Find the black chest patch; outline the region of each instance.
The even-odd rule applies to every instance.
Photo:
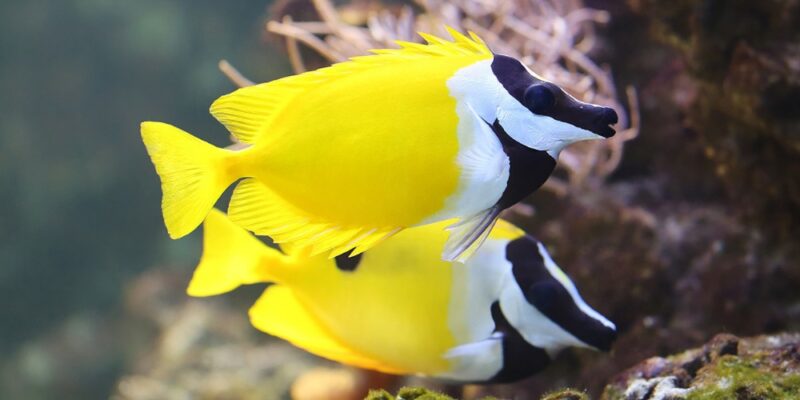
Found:
[[[547,152],[529,148],[513,140],[502,127],[498,121],[494,121],[490,126],[497,137],[500,141],[505,153],[509,157],[510,168],[508,181],[506,187],[497,204],[501,209],[505,209],[519,202],[542,186],[552,173],[556,165],[556,161]]]
[[[352,272],[355,271],[361,261],[363,253],[350,257],[348,252],[335,257],[335,263],[338,269],[342,271]]]
[[[487,382],[492,383],[509,383],[523,379],[540,371],[546,367],[550,362],[550,358],[545,351],[526,342],[522,336],[508,323],[501,310],[498,302],[494,302],[491,307],[491,314],[496,326],[495,331],[503,334],[502,344],[503,364],[502,369]]]

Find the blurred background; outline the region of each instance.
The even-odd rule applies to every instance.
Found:
[[[254,79],[270,80],[290,72],[289,65],[277,48],[262,43],[268,1],[107,1],[103,0],[43,1],[0,1],[0,145],[0,227],[0,353],[4,354],[0,398],[52,398],[54,393],[70,393],[71,398],[97,398],[107,396],[126,367],[125,353],[133,351],[119,336],[116,324],[124,318],[123,303],[127,286],[149,268],[176,269],[187,283],[199,250],[198,236],[174,243],[165,234],[159,214],[160,187],[139,135],[139,123],[144,120],[172,121],[219,145],[229,141],[224,129],[206,112],[213,99],[235,88],[216,67],[221,58],[231,58]]]
[[[171,242],[161,222],[159,182],[139,138],[139,123],[144,120],[168,121],[217,145],[229,144],[228,132],[207,113],[212,100],[236,87],[216,66],[224,58],[254,82],[266,81],[364,51],[345,36],[318,32],[328,53],[301,49],[302,62],[290,62],[284,37],[266,32],[267,21],[274,20],[271,30],[285,33],[291,22],[323,20],[310,1],[196,1],[6,0],[0,3],[0,335],[0,399],[82,398],[288,398],[292,382],[313,370],[319,374],[297,390],[356,391],[365,386],[394,388],[404,381],[339,368],[253,330],[246,320],[246,310],[262,289],[254,287],[214,299],[190,299],[183,293],[200,252],[199,233]],[[650,356],[669,354],[703,344],[720,331],[744,336],[800,330],[800,273],[797,242],[800,225],[800,41],[800,7],[796,1],[741,1],[683,0],[666,3],[647,0],[517,1],[501,7],[477,0],[404,2],[356,0],[335,2],[341,25],[371,26],[358,37],[375,46],[442,22],[495,35],[486,40],[526,59],[531,67],[587,98],[613,105],[626,114],[624,135],[610,145],[571,148],[552,182],[507,216],[543,240],[591,305],[617,323],[621,335],[611,355],[568,350],[544,373],[515,385],[467,389],[465,397],[487,394],[534,399],[545,391],[570,386],[598,395],[613,376]],[[566,26],[568,40],[548,48],[525,32],[559,35],[558,24]],[[501,15],[511,15],[530,24],[514,30]],[[413,380],[428,387],[455,390],[424,380]]]

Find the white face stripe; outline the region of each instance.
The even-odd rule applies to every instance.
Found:
[[[508,321],[529,344],[542,348],[553,358],[565,347],[573,346],[592,348],[552,321],[527,301],[521,289],[510,271],[506,277],[504,287],[500,299],[500,308]]]
[[[464,104],[468,104],[477,112],[479,117],[491,124],[496,118],[496,113],[499,106],[500,97],[507,92],[496,78],[491,68],[492,59],[486,59],[478,62],[466,67],[460,69],[446,82],[451,95],[455,98],[459,105]]]
[[[566,146],[574,142],[584,140],[601,139],[602,137],[589,131],[547,116],[534,114],[507,92],[501,99],[500,107],[497,113],[497,118],[501,125],[511,138],[527,147],[547,152],[556,159],[559,152]]]
[[[461,216],[470,216],[492,207],[500,198],[505,190],[510,170],[510,162],[494,132],[484,121],[494,122],[494,111],[497,107],[493,99],[498,92],[499,81],[493,86],[491,69],[491,60],[483,60],[459,70],[446,82],[451,95],[456,101],[456,113],[458,117],[457,133],[459,145],[457,160],[461,173],[457,190],[446,201],[443,209],[425,220],[420,224]],[[500,85],[499,90],[505,90]]]
[[[493,377],[503,368],[502,344],[498,337],[493,338],[495,326],[491,313],[491,305],[498,300],[507,275],[511,274],[511,265],[505,258],[505,249],[508,241],[489,238],[465,264],[454,264],[452,271],[452,287],[460,290],[452,290],[448,318],[448,324],[457,343],[466,344],[458,347],[448,357],[453,365],[453,370],[442,376],[456,379],[482,381]]]
[[[616,329],[615,325],[609,320],[588,305],[579,294],[575,285],[557,265],[552,259],[541,242],[538,242],[539,254],[543,257],[544,264],[551,276],[552,276],[560,282],[568,292],[577,306],[583,313],[600,322],[607,327],[614,329]]]
[[[494,79],[504,92],[498,102],[497,118],[506,133],[516,141],[530,148],[546,152],[557,161],[559,154],[564,147],[577,141],[602,139],[602,137],[587,130],[553,118],[548,116],[534,114],[506,91],[502,85],[492,73]],[[526,65],[520,62],[529,74],[541,81],[550,82],[534,72]],[[572,97],[569,93],[565,95]]]
[[[448,324],[457,342],[462,343],[469,343],[485,339],[494,331],[495,325],[490,312],[491,305],[499,299],[504,282],[504,277],[511,272],[511,265],[505,258],[505,248],[508,241],[489,238],[464,264],[454,264],[452,268],[452,287],[460,289],[452,291],[450,303],[450,314]]]
[[[452,370],[436,375],[440,377],[460,380],[485,381],[497,375],[503,368],[503,351],[501,338],[495,331],[496,326],[491,314],[492,303],[499,302],[501,311],[508,322],[529,344],[545,350],[552,359],[561,349],[571,346],[594,348],[564,329],[543,314],[526,299],[513,273],[513,265],[506,257],[509,240],[489,238],[479,250],[464,264],[454,265],[452,269],[452,288],[460,288],[451,292],[447,323],[458,345],[444,356],[451,361]],[[614,324],[588,306],[579,295],[574,284],[553,261],[542,244],[538,243],[538,251],[542,255],[547,272],[565,288],[581,312],[597,320],[609,328],[615,328]]]

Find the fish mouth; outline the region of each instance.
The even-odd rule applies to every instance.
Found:
[[[615,135],[616,131],[611,125],[618,123],[619,119],[617,114],[615,110],[611,108],[607,107],[602,107],[599,113],[597,121],[599,129],[594,130],[595,133],[605,138],[609,138]]]
[[[592,345],[598,350],[604,352],[609,352],[617,338],[617,334],[616,330],[605,330],[605,332],[599,335],[598,339]]]
[[[594,132],[601,136],[605,138],[610,138],[614,136],[616,132],[614,128],[609,125],[605,125],[600,129]]]

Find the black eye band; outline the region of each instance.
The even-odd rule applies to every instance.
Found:
[[[537,84],[533,84],[526,89],[523,96],[523,101],[526,107],[536,113],[540,114],[544,114],[554,106],[556,102],[556,98],[552,89],[545,83],[541,83]]]
[[[529,73],[527,69],[517,60],[511,57],[500,55],[494,55],[491,67],[494,75],[507,92],[511,96],[532,112],[539,115],[547,116],[604,137],[612,137],[616,131],[608,125],[617,123],[618,119],[616,112],[612,109],[593,104],[581,102],[566,94],[561,88],[554,84],[537,78]]]
[[[565,293],[555,280],[550,279],[537,282],[531,285],[524,293],[525,296],[528,301],[545,314],[550,314],[558,311],[557,307],[559,306],[563,299]]]
[[[551,275],[546,266],[536,240],[527,235],[511,241],[506,247],[506,258],[512,263],[512,271],[514,278],[521,289],[526,300],[550,320],[583,342],[598,349],[605,350],[609,349],[616,336],[615,330],[604,325],[581,310],[567,290],[560,282]]]

